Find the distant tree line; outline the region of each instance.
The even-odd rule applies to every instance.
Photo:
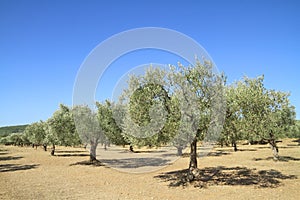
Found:
[[[16,125],[14,126],[10,126],[0,127],[0,137],[4,137],[7,136],[12,133],[22,133],[28,125]]]

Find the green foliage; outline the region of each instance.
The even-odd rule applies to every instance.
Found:
[[[45,126],[46,128],[46,123],[42,121],[38,122],[33,123],[26,127],[24,134],[25,138],[27,138],[31,144],[40,145],[45,144],[47,143],[46,138],[46,133]]]
[[[239,93],[238,100],[241,104],[242,114],[243,128],[245,133],[246,138],[250,140],[275,140],[279,138],[285,137],[290,128],[294,123],[295,118],[295,114],[294,107],[290,105],[289,99],[288,98],[290,94],[273,90],[266,89],[263,84],[264,77],[262,76],[255,79],[244,78],[244,82],[240,83],[242,89]]]
[[[166,82],[166,78],[167,71],[157,68],[149,68],[144,76],[131,76],[129,82],[129,89],[124,91],[125,102],[129,103],[123,106],[124,109],[121,115],[125,117],[122,121],[122,126],[123,130],[122,134],[126,141],[128,141],[131,145],[144,146],[159,146],[168,142],[174,137],[176,133],[174,128],[177,122],[174,119],[175,108],[172,104],[172,99],[168,93],[169,89]]]
[[[114,117],[113,116],[113,108],[114,106],[110,101],[106,100],[105,103],[102,104],[98,102],[96,102],[96,105],[98,109],[98,113],[97,116],[99,121],[99,125],[104,132],[105,136],[107,137],[110,142],[116,145],[124,145],[129,144],[123,137],[121,128],[119,127]]]
[[[290,138],[299,138],[300,140],[300,120],[296,120],[295,124],[291,126],[290,130],[288,131],[287,136]]]
[[[179,107],[181,111],[181,118],[179,128],[179,134],[181,139],[186,138],[188,139],[187,143],[190,143],[192,139],[200,140],[213,141],[218,138],[218,134],[221,130],[223,125],[225,108],[224,91],[225,76],[214,72],[212,63],[205,61],[201,64],[198,60],[195,65],[186,67],[179,64],[178,68],[173,67],[169,78],[171,82],[172,88],[180,104]]]
[[[79,105],[74,107],[73,108],[72,113],[73,113],[76,125],[76,128],[78,132],[83,143],[89,144],[90,146],[90,160],[91,162],[96,160],[96,150],[99,143],[105,143],[107,140],[107,138],[104,131],[100,126],[99,119],[98,121],[97,113],[93,111],[86,105]]]
[[[227,145],[232,144],[236,144],[236,141],[242,139],[243,134],[242,129],[242,122],[241,118],[242,114],[242,110],[240,104],[238,96],[240,92],[241,87],[240,89],[239,85],[233,85],[225,88],[226,104],[226,110],[225,121],[222,132],[221,136],[219,137],[219,141],[222,145],[225,144]]]
[[[255,141],[273,141],[279,138],[286,137],[292,132],[296,133],[298,128],[294,125],[295,115],[294,107],[290,105],[288,93],[272,90],[265,88],[263,83],[264,79],[264,75],[253,79],[244,77],[244,79],[226,88],[226,97],[227,101],[226,118],[222,135],[219,142],[231,143],[241,139],[246,139],[250,142]],[[294,132],[290,130],[294,128]]]
[[[45,129],[47,134],[46,135],[46,139],[48,144],[52,144],[68,146],[72,146],[77,145],[81,143],[79,136],[76,130],[73,114],[70,108],[62,104],[60,104],[60,109],[55,112],[54,113],[51,118],[47,120],[47,125]]]

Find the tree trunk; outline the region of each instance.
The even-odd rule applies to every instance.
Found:
[[[182,146],[178,146],[176,147],[177,149],[177,156],[182,156],[182,152],[183,148]]]
[[[233,141],[233,145],[235,153],[237,150],[238,152],[236,141]]]
[[[129,150],[132,152],[134,152],[133,146],[131,145],[130,144]]]
[[[279,154],[278,156],[279,151],[277,145],[276,146],[276,141],[274,137],[273,131],[271,130],[269,134],[270,138],[268,141],[271,146],[273,153],[273,158],[276,162],[279,158]]]
[[[190,152],[190,161],[189,166],[188,179],[189,181],[193,181],[195,179],[195,175],[197,172],[197,137],[195,137],[192,142],[190,146],[191,147]]]
[[[197,167],[197,138],[195,137],[192,142],[190,146],[191,147],[190,158],[189,168],[190,170],[192,169],[196,169]]]
[[[47,151],[47,146],[48,145],[44,144],[43,143],[44,151]]]
[[[93,162],[97,160],[96,157],[96,149],[98,144],[94,143],[94,142],[91,143],[90,152],[90,162]]]
[[[52,144],[51,155],[52,156],[56,155],[55,154],[55,144]]]
[[[271,146],[271,148],[273,152],[273,159],[276,161],[278,161],[279,157],[279,153],[278,155],[279,151],[278,148],[276,144],[276,142],[273,138],[272,141],[271,139],[269,143]]]

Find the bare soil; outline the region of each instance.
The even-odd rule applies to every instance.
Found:
[[[122,172],[104,165],[105,162],[91,164],[87,162],[89,153],[82,148],[58,147],[56,156],[50,156],[50,152],[45,152],[42,148],[34,149],[30,147],[0,146],[0,199],[170,199],[265,199],[299,199],[300,193],[300,144],[298,139],[285,139],[279,146],[280,160],[276,162],[272,160],[272,153],[269,145],[238,145],[239,151],[235,152],[229,147],[224,148],[216,147],[205,156],[198,159],[199,170],[195,182],[188,183],[186,176],[189,159],[187,153],[173,163],[167,163],[167,166],[156,171],[145,173],[134,173]],[[146,166],[138,165],[133,168],[137,170]],[[132,165],[122,165],[125,169]],[[109,163],[109,158],[104,159]],[[203,150],[199,146],[199,151]]]

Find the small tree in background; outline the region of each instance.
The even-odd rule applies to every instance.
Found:
[[[62,104],[60,104],[60,109],[55,112],[51,118],[47,120],[47,127],[45,128],[47,133],[46,139],[48,143],[53,145],[52,146],[51,155],[55,155],[55,145],[62,145],[69,146],[78,144],[80,142],[78,134],[76,130],[74,119],[73,115],[70,109],[66,106]]]
[[[226,106],[226,110],[225,121],[222,133],[219,139],[219,143],[220,142],[222,146],[224,142],[226,145],[230,144],[234,147],[234,151],[237,151],[237,141],[241,139],[242,139],[243,135],[242,131],[242,111],[241,104],[239,101],[238,95],[240,95],[240,89],[239,84],[234,84],[225,88]]]
[[[114,106],[109,100],[107,100],[103,103],[96,102],[96,104],[98,111],[97,115],[99,122],[99,124],[101,128],[104,132],[105,136],[108,138],[109,142],[110,142],[116,145],[121,145],[123,146],[129,144],[124,138],[122,135],[122,130],[118,125],[114,117],[113,116],[113,110],[112,110]]]
[[[40,121],[41,122],[36,122],[31,124],[25,128],[24,134],[28,139],[32,145],[34,148],[34,145],[37,149],[37,146],[42,145],[43,145],[45,151],[47,151],[47,143],[48,143],[46,139],[46,135],[45,126],[47,126],[46,122]]]
[[[242,108],[243,128],[247,138],[250,140],[262,140],[266,141],[270,144],[273,151],[274,160],[278,160],[278,148],[276,144],[277,139],[285,136],[291,127],[295,122],[295,114],[294,107],[290,105],[289,99],[288,98],[290,94],[273,90],[266,89],[263,84],[264,76],[262,76],[255,79],[250,79],[245,77],[243,82],[240,82],[241,89],[239,93],[238,100],[241,104]]]

